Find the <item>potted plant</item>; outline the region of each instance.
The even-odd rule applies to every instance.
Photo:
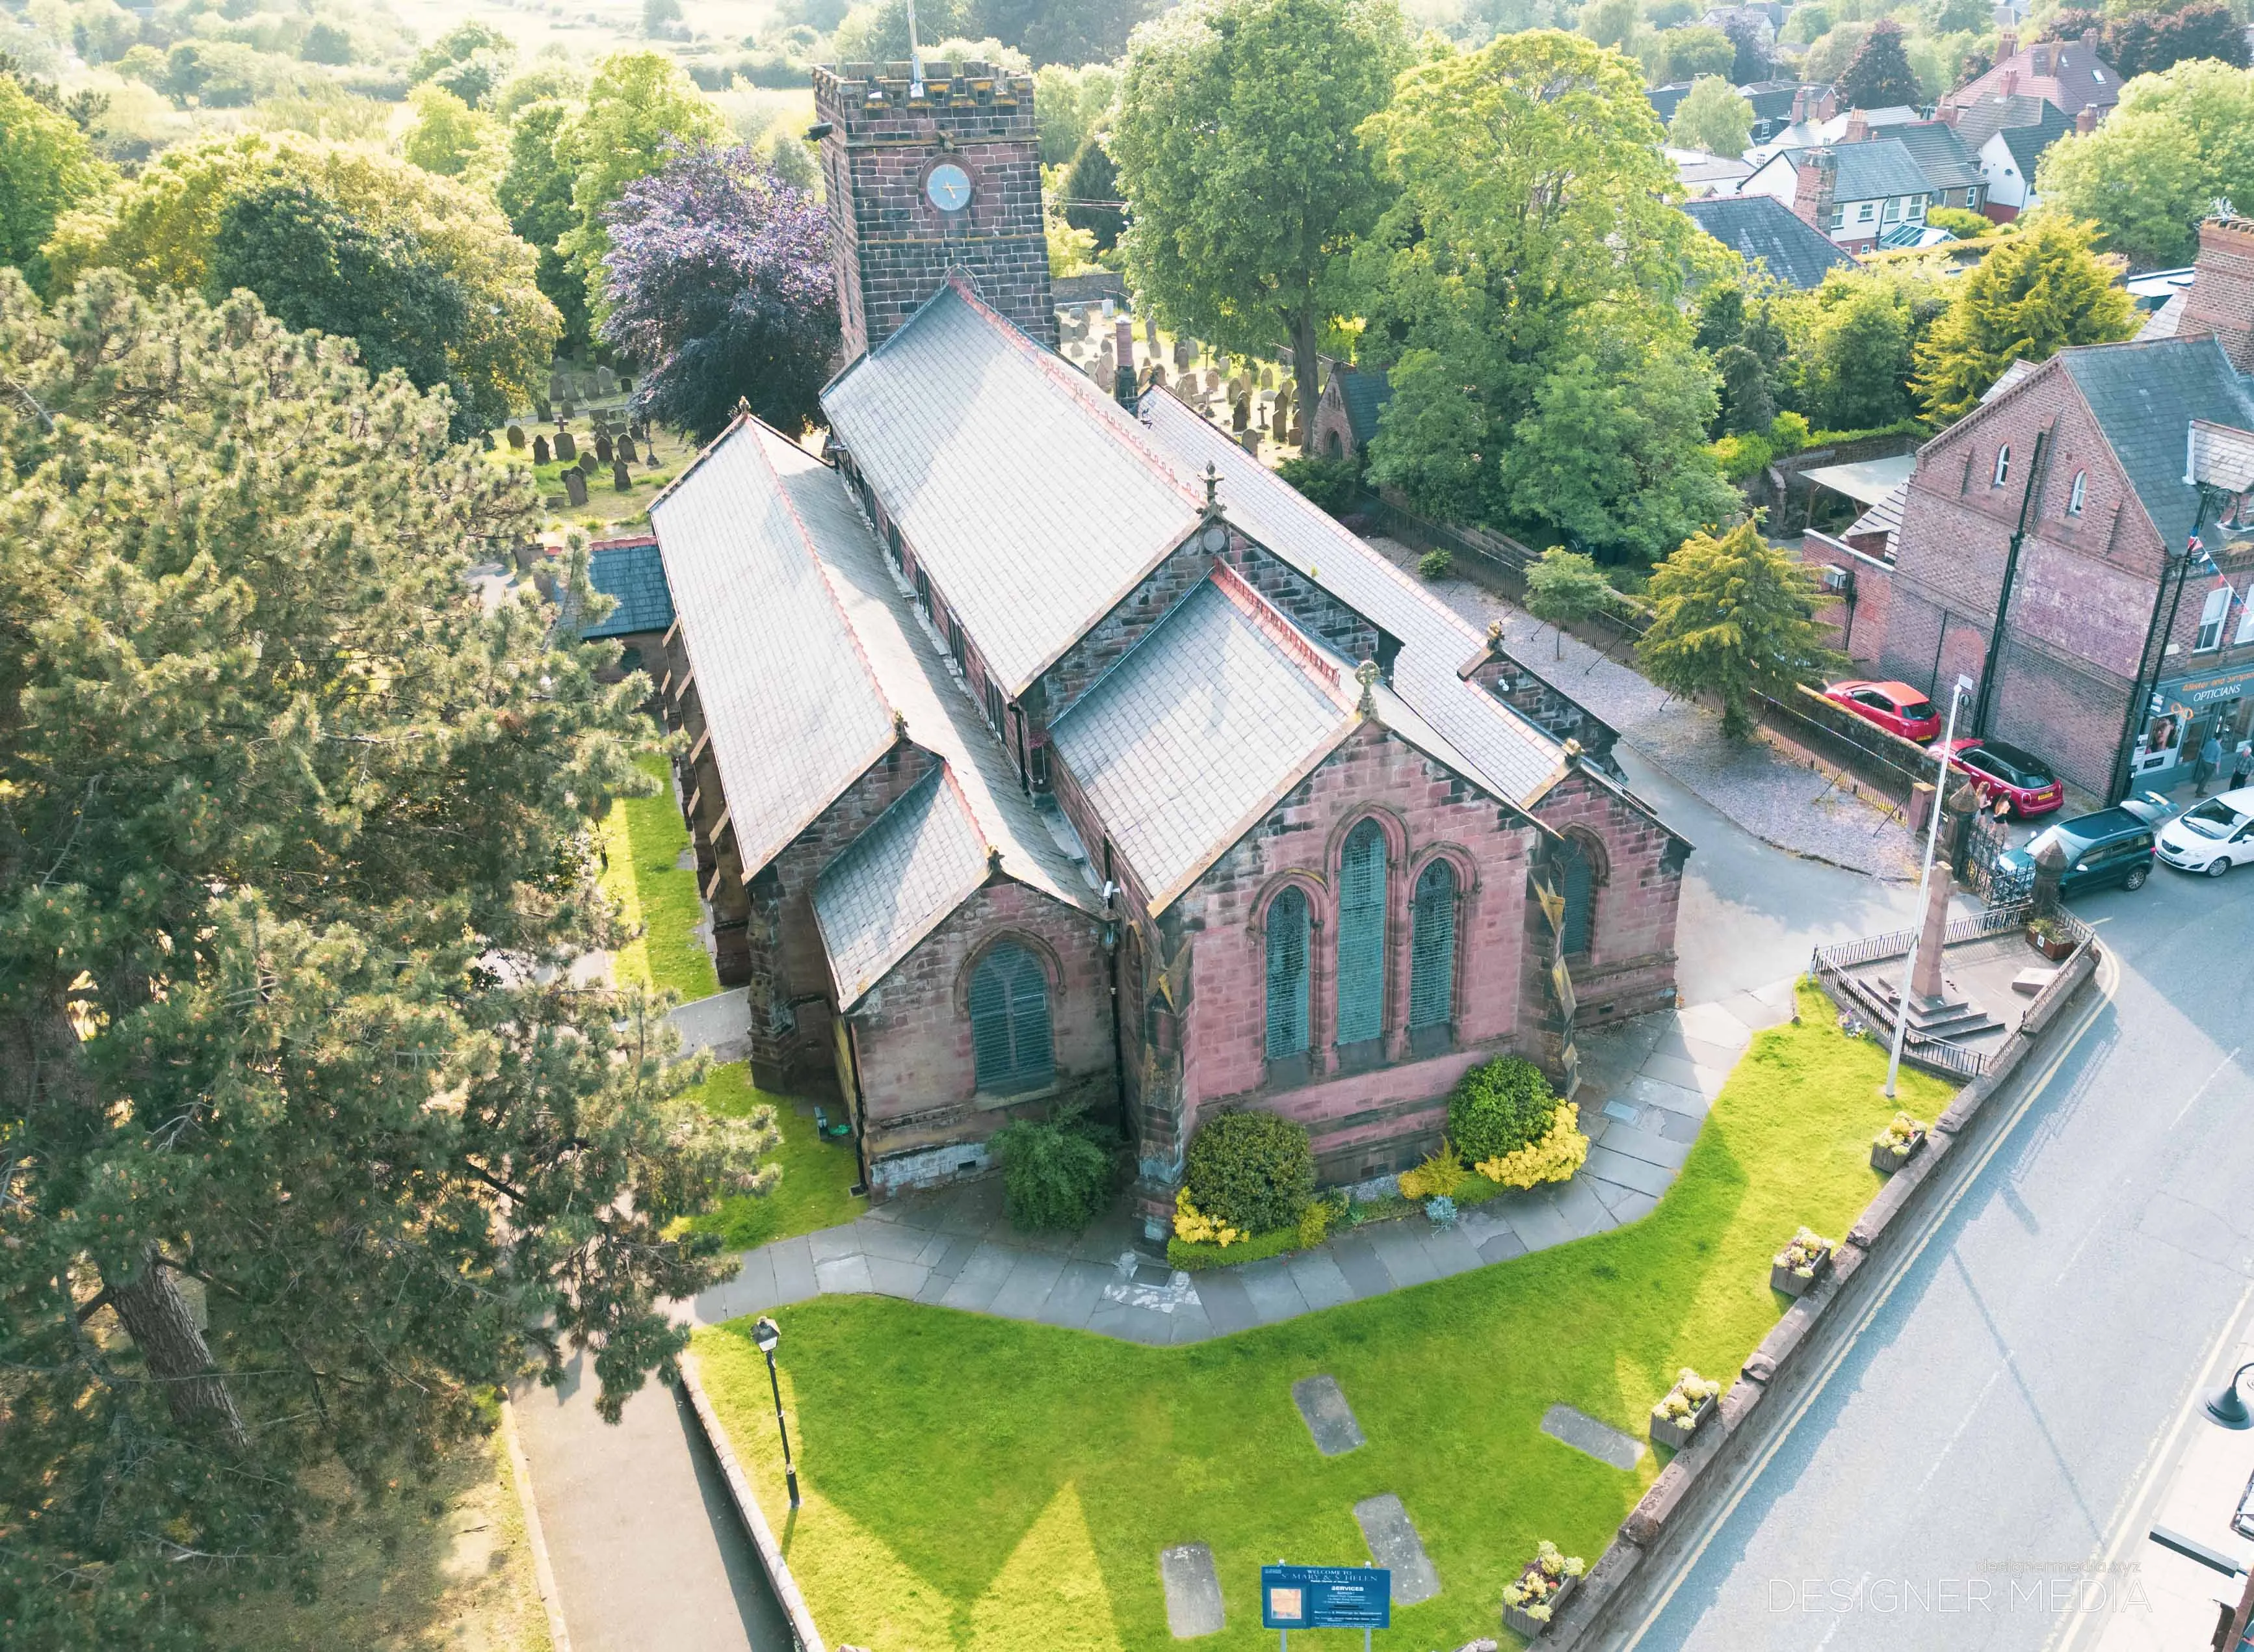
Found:
[[[1798,1298],[1811,1289],[1828,1270],[1836,1244],[1803,1226],[1774,1258],[1771,1275],[1772,1288],[1789,1297]]]
[[[1928,1127],[1906,1111],[1898,1111],[1891,1122],[1874,1137],[1870,1160],[1872,1169],[1889,1174],[1900,1170],[1927,1141]]]
[[[2025,930],[2030,943],[2049,961],[2059,962],[2068,956],[2075,949],[2077,943],[2054,914],[2048,914],[2030,919]]]
[[[1539,1544],[1536,1557],[1528,1564],[1518,1580],[1504,1588],[1502,1594],[1502,1615],[1505,1626],[1530,1642],[1546,1632],[1557,1610],[1563,1606],[1586,1568],[1581,1558],[1564,1556],[1554,1544],[1544,1538]]]
[[[1698,1425],[1716,1409],[1722,1387],[1720,1382],[1702,1377],[1692,1368],[1681,1368],[1676,1383],[1650,1412],[1649,1435],[1653,1442],[1679,1452],[1687,1446]]]

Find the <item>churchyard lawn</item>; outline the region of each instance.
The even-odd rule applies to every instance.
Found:
[[[1802,988],[1802,1023],[1760,1032],[1732,1074],[1681,1174],[1653,1214],[1636,1224],[1435,1283],[1200,1344],[1170,1349],[877,1297],[828,1297],[780,1310],[782,1378],[805,1502],[789,1519],[766,1376],[745,1320],[696,1334],[701,1371],[826,1639],[897,1652],[1124,1652],[1170,1647],[1158,1556],[1171,1544],[1210,1544],[1226,1600],[1227,1629],[1200,1646],[1265,1648],[1256,1607],[1257,1567],[1275,1560],[1360,1565],[1369,1559],[1353,1505],[1381,1493],[1400,1496],[1439,1575],[1438,1597],[1396,1611],[1393,1639],[1404,1647],[1452,1646],[1499,1630],[1499,1595],[1545,1536],[1592,1563],[1659,1466],[1648,1452],[1634,1471],[1617,1470],[1541,1432],[1544,1410],[1561,1401],[1642,1439],[1648,1411],[1685,1364],[1727,1381],[1787,1306],[1768,1285],[1771,1256],[1802,1223],[1836,1238],[1878,1189],[1869,1144],[1896,1106],[1881,1096],[1885,1049],[1843,1036],[1820,993]],[[1368,1442],[1338,1457],[1320,1456],[1291,1396],[1293,1382],[1320,1373],[1336,1377]],[[1902,1105],[1928,1120],[1948,1104],[1947,1085],[1905,1072]],[[1306,1635],[1310,1649],[1354,1641],[1343,1631]]]
[[[601,829],[606,863],[601,881],[629,928],[639,926],[646,932],[612,956],[612,979],[621,985],[634,982],[674,991],[685,1003],[718,991],[718,976],[696,926],[704,920],[694,872],[676,864],[690,839],[672,792],[668,760],[653,752],[638,759],[638,766],[659,784],[654,795],[617,800]]]

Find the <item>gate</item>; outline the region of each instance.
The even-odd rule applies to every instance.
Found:
[[[2027,900],[2033,893],[2033,868],[2001,864],[2001,858],[2012,847],[2002,812],[1983,808],[1969,819],[1956,871],[1959,883],[1978,893],[1989,906],[1998,906]]]

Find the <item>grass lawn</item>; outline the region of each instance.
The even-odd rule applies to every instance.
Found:
[[[710,1111],[738,1117],[761,1103],[772,1104],[783,1139],[769,1162],[781,1166],[781,1180],[766,1195],[729,1198],[714,1214],[695,1219],[697,1228],[718,1232],[731,1248],[746,1249],[852,1221],[867,1210],[867,1200],[849,1192],[859,1173],[850,1138],[825,1140],[817,1135],[813,1116],[796,1112],[790,1098],[763,1092],[753,1086],[745,1062],[718,1066],[695,1094]]]
[[[690,839],[672,794],[667,759],[653,752],[638,759],[639,766],[659,782],[660,790],[650,797],[618,799],[603,827],[607,864],[601,880],[629,925],[640,925],[645,932],[613,956],[613,977],[621,984],[634,980],[676,991],[684,1002],[708,997],[719,990],[714,966],[696,928],[702,917],[695,873],[676,864]]]
[[[1869,1142],[1894,1110],[1880,1096],[1886,1051],[1840,1035],[1826,1003],[1810,990],[1802,1023],[1760,1033],[1734,1071],[1678,1180],[1655,1213],[1634,1226],[1430,1284],[1188,1348],[1165,1349],[880,1298],[828,1298],[780,1310],[782,1367],[806,1504],[789,1522],[764,1369],[744,1321],[697,1333],[704,1375],[826,1638],[900,1652],[1110,1652],[1170,1647],[1157,1564],[1162,1547],[1202,1540],[1214,1551],[1229,1628],[1200,1645],[1251,1650],[1269,1645],[1256,1613],[1257,1566],[1266,1562],[1363,1564],[1368,1558],[1351,1505],[1379,1492],[1398,1494],[1420,1531],[1444,1586],[1435,1600],[1397,1612],[1393,1641],[1418,1648],[1498,1633],[1500,1592],[1545,1536],[1592,1563],[1657,1468],[1618,1472],[1540,1433],[1542,1412],[1562,1400],[1642,1437],[1648,1410],[1683,1365],[1728,1378],[1786,1306],[1767,1285],[1770,1256],[1802,1222],[1836,1238],[1878,1188]],[[1289,1397],[1292,1381],[1325,1371],[1339,1379],[1369,1442],[1341,1458],[1319,1457]],[[1904,1104],[1928,1119],[1947,1104],[1947,1085],[1905,1073]],[[1309,1649],[1359,1644],[1346,1631],[1306,1634]]]

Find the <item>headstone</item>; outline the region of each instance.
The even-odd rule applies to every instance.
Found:
[[[578,468],[584,473],[592,477],[598,468],[598,462],[593,453],[590,451],[581,451],[578,463]]]
[[[619,392],[623,395],[631,395],[633,388],[633,382],[630,375],[621,374],[618,376],[617,382]]]
[[[506,427],[506,439],[512,451],[522,452],[527,444],[525,432],[520,424],[513,422]]]
[[[1260,440],[1256,432],[1247,430],[1240,434],[1238,438],[1239,444],[1248,454],[1256,458],[1259,452]]]
[[[616,454],[619,459],[630,464],[640,462],[637,452],[634,436],[630,432],[620,437],[617,444]]]
[[[1149,369],[1149,381],[1152,385],[1163,388],[1167,382],[1166,368],[1160,364],[1153,363]]]
[[[543,466],[550,462],[551,454],[549,444],[544,435],[536,435],[533,438],[531,445],[533,462],[537,466]]]
[[[488,452],[495,451],[496,444],[494,437],[490,430],[484,430],[480,432],[481,450]]]
[[[1251,421],[1251,406],[1249,398],[1240,396],[1234,402],[1232,411],[1232,429],[1240,432],[1247,430]]]
[[[1335,1378],[1325,1375],[1303,1379],[1292,1385],[1292,1398],[1322,1455],[1332,1456],[1352,1451],[1367,1442]]]
[[[612,438],[605,428],[597,432],[594,445],[595,458],[601,463],[610,463],[613,457]]]
[[[618,389],[618,378],[613,369],[606,365],[598,365],[595,373],[595,388],[598,396],[606,397],[615,394]]]
[[[574,507],[584,507],[589,501],[584,473],[575,466],[565,471],[564,476],[568,502]]]
[[[559,460],[569,463],[577,460],[578,452],[575,437],[570,430],[559,430],[555,436],[554,452]]]
[[[1647,1449],[1643,1442],[1570,1406],[1559,1404],[1548,1407],[1540,1424],[1543,1432],[1617,1469],[1627,1471],[1634,1469]]]
[[[1169,1631],[1172,1639],[1186,1640],[1217,1634],[1225,1628],[1224,1603],[1212,1553],[1208,1544],[1197,1542],[1163,1550],[1159,1559]]]
[[[1274,389],[1276,382],[1274,369],[1264,368],[1260,373],[1259,381],[1260,387],[1264,389]]]
[[[563,402],[569,399],[570,394],[569,382],[565,376],[560,373],[552,373],[549,384],[549,399],[552,402]]]
[[[534,411],[536,421],[543,424],[552,421],[552,408],[550,401],[544,398],[535,398]]]
[[[612,469],[614,490],[620,494],[631,493],[634,485],[628,467],[621,458],[615,462]]]
[[[1358,1502],[1353,1508],[1374,1563],[1392,1572],[1391,1600],[1396,1606],[1410,1606],[1432,1598],[1440,1592],[1440,1580],[1398,1495],[1384,1494]]]

